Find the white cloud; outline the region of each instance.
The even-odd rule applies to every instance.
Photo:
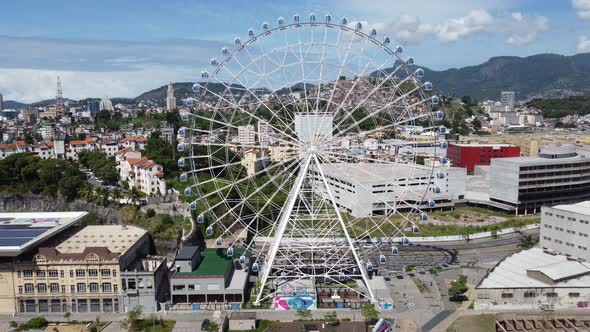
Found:
[[[578,39],[578,41],[576,49],[578,53],[583,53],[590,52],[590,39],[586,36],[580,36]]]
[[[445,22],[441,25],[437,27],[436,32],[439,39],[443,41],[454,41],[467,36],[475,32],[483,30],[493,23],[494,19],[486,10],[475,10],[470,12],[467,16],[455,19],[451,19]]]
[[[401,16],[389,26],[397,38],[404,42],[410,43],[419,41],[430,36],[434,37],[443,42],[452,42],[466,37],[476,32],[484,30],[494,23],[494,19],[486,10],[474,10],[464,17],[449,19],[439,24],[422,23],[420,17],[405,14]]]
[[[517,12],[512,13],[512,22],[507,22],[506,27],[513,32],[507,39],[507,43],[517,46],[522,46],[527,45],[536,40],[539,33],[548,29],[548,19],[543,16],[537,16],[533,17]]]
[[[586,19],[590,19],[590,0],[572,0],[572,6],[576,11],[576,13],[579,18]]]
[[[14,100],[28,103],[55,97],[56,81],[57,76],[61,77],[65,97],[73,99],[80,99],[90,97],[100,97],[104,96],[115,97],[134,97],[144,92],[172,81],[189,81],[198,77],[198,72],[189,70],[185,67],[174,67],[155,65],[146,65],[134,71],[94,72],[27,69],[11,68],[0,68],[0,89],[3,93],[5,100]]]

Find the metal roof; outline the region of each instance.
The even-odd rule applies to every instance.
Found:
[[[526,288],[559,288],[590,287],[590,273],[590,264],[581,262],[571,261],[565,256],[561,255],[554,255],[546,253],[540,248],[534,248],[516,253],[502,260],[482,281],[476,289],[503,289]],[[541,281],[528,275],[527,271],[538,271],[546,275],[555,282],[550,284]],[[586,275],[583,271],[587,271]]]
[[[17,212],[13,213],[0,213],[0,256],[16,256],[35,245],[68,228],[85,216],[88,212]]]

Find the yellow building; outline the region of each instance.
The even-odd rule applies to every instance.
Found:
[[[148,254],[150,243],[147,231],[137,227],[122,225],[108,225],[103,226],[87,226],[54,248],[50,247],[43,247],[16,258],[12,265],[16,312],[37,313],[93,312],[91,313],[119,312],[123,310],[123,296],[121,284],[121,272],[137,258]]]
[[[520,147],[522,156],[537,156],[540,147],[548,145],[581,144],[590,144],[590,134],[572,133],[563,133],[553,132],[551,133],[534,133],[512,134],[473,136],[461,136],[460,141],[467,141],[491,144],[498,144],[503,143],[516,145]]]

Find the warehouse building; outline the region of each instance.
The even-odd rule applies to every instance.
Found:
[[[556,255],[541,248],[533,248],[510,255],[492,269],[476,288],[475,310],[535,309],[550,308],[560,309],[575,308],[587,308],[590,304],[590,264],[573,260],[563,255]]]

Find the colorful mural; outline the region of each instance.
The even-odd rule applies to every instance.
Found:
[[[294,282],[287,282],[279,288],[277,295],[274,299],[274,306],[275,310],[306,310],[315,309],[317,306],[317,298],[315,293],[308,291],[305,285]]]

